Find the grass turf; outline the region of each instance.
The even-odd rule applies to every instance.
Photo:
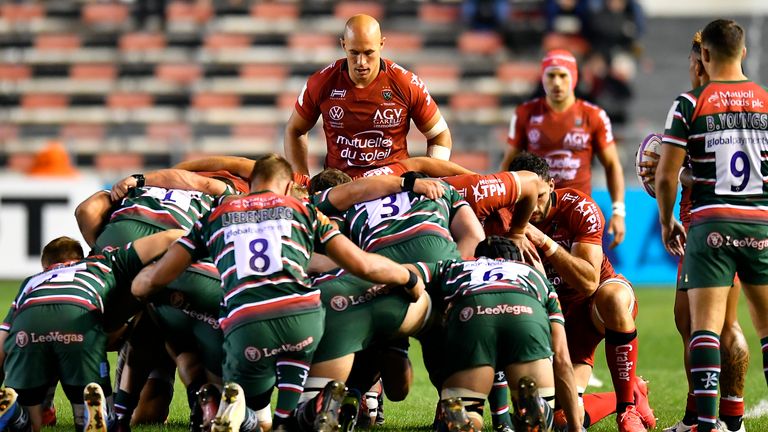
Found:
[[[640,307],[637,325],[640,338],[640,355],[638,372],[650,381],[650,400],[659,420],[659,430],[681,419],[687,386],[682,365],[682,346],[674,324],[672,308],[674,293],[671,288],[637,289]],[[386,431],[429,431],[433,416],[436,393],[429,384],[421,362],[418,342],[412,341],[411,356],[415,370],[415,382],[407,401],[397,403],[389,402],[385,403],[386,425],[375,429]],[[768,415],[763,415],[756,407],[760,405],[767,414],[768,393],[761,369],[761,356],[759,340],[750,324],[746,306],[742,297],[740,308],[740,318],[751,349],[751,362],[746,381],[745,399],[748,415],[746,422],[747,429],[753,431],[768,431]],[[171,412],[166,425],[136,426],[135,431],[186,431],[188,414],[185,392],[177,378]],[[60,388],[55,401],[58,412],[58,424],[53,430],[72,430],[71,409]],[[598,351],[595,375],[606,383],[599,389],[588,389],[588,391],[607,391],[611,389],[610,376],[605,365],[603,352],[601,346]],[[0,282],[0,304],[9,304],[18,287],[17,282]],[[615,431],[616,427],[613,415],[589,429],[593,431]],[[111,360],[114,367],[114,355]]]

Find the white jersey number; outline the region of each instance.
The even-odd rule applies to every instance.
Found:
[[[364,203],[368,216],[369,226],[375,226],[382,222],[382,221],[398,217],[405,213],[411,209],[411,203],[407,192],[401,192],[396,194],[390,195],[377,200],[369,201]]]
[[[716,171],[715,194],[720,195],[750,195],[761,194],[763,190],[763,178],[761,174],[761,149],[767,146],[759,141],[763,138],[758,131],[735,131],[712,135],[707,135],[705,145],[706,151],[715,154]]]
[[[225,242],[234,244],[235,261],[238,278],[244,278],[250,276],[265,276],[283,269],[282,256],[282,236],[290,236],[290,221],[284,220],[269,220],[258,223],[240,224],[227,227],[224,232]]]

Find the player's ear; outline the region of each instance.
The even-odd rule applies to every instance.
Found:
[[[708,63],[711,61],[710,57],[710,53],[709,49],[708,49],[703,46],[702,45],[701,51],[701,55],[702,63]]]
[[[383,37],[381,37],[380,48],[383,48],[386,40],[386,37],[381,36]]]
[[[746,58],[747,54],[747,50],[746,46],[742,48],[741,60],[743,61]]]
[[[341,37],[340,39],[339,37],[339,42],[342,49],[342,50],[346,51],[345,45],[345,41],[343,37]]]
[[[549,183],[549,187],[551,193],[555,188],[555,182],[553,178],[550,178]]]
[[[293,180],[290,180],[286,185],[286,187],[284,191],[284,195],[289,196],[293,196],[292,193],[293,188],[294,184]]]

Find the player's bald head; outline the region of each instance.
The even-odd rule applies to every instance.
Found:
[[[347,20],[342,38],[348,41],[357,38],[371,39],[375,41],[381,41],[381,32],[379,23],[376,19],[368,15],[363,14],[359,14],[353,16]]]

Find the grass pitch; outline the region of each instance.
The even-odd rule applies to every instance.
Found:
[[[687,386],[682,365],[682,346],[673,321],[673,311],[674,291],[670,288],[642,288],[637,290],[640,307],[638,318],[638,329],[640,340],[640,355],[638,372],[650,381],[650,400],[658,418],[659,430],[674,423],[682,417]],[[385,431],[430,431],[437,394],[429,384],[421,361],[418,343],[413,341],[411,355],[415,370],[415,382],[410,395],[403,403],[385,403],[386,425],[375,429]],[[768,431],[768,392],[763,374],[759,341],[751,325],[743,298],[740,307],[740,319],[751,349],[751,362],[746,380],[745,400],[747,408],[747,431]],[[185,392],[178,379],[169,419],[165,425],[136,426],[135,431],[186,431],[188,414]],[[60,389],[56,397],[56,405],[58,412],[58,425],[50,430],[72,431],[73,423],[69,404]],[[602,347],[598,351],[595,375],[606,384],[601,388],[587,390],[594,392],[611,390],[610,376],[606,367]],[[0,282],[0,304],[9,305],[18,288],[18,282]],[[611,416],[590,428],[590,431],[616,431],[615,417]]]

